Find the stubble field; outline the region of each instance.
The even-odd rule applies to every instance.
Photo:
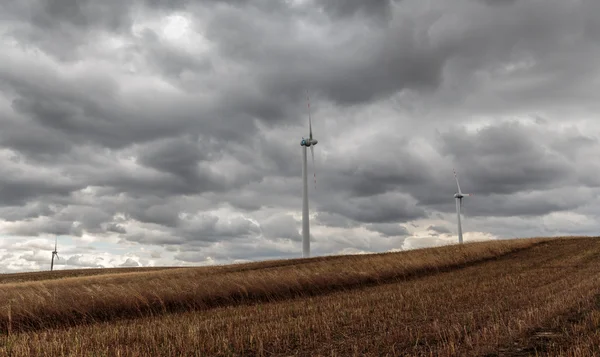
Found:
[[[476,243],[395,253],[264,262],[217,267],[94,271],[86,275],[74,276],[75,272],[36,273],[0,276],[0,356],[374,356],[417,355],[448,356],[453,355],[505,356],[534,355],[587,356],[600,354],[600,267],[600,238],[542,238]]]

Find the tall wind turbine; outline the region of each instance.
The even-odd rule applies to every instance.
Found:
[[[309,218],[308,195],[307,151],[307,148],[310,147],[312,156],[313,168],[314,170],[314,147],[319,141],[313,138],[312,127],[312,123],[310,109],[310,103],[308,94],[306,98],[307,102],[309,125],[309,136],[308,140],[303,137],[301,142],[303,159],[302,173],[303,183],[303,195],[302,218],[302,237],[303,257],[306,258],[310,257],[310,237]],[[315,189],[316,187],[316,173],[314,174],[315,182]]]
[[[454,172],[455,179],[457,184],[458,192],[454,194],[454,199],[455,197],[457,215],[458,225],[458,232],[459,244],[463,244],[463,239],[461,223],[461,215],[462,201],[463,197],[467,196],[471,196],[472,194],[462,192],[458,181],[457,174],[455,170],[453,170]]]
[[[59,259],[57,251],[57,237],[55,237],[55,248],[53,252],[52,253],[51,267],[51,271],[53,271],[53,269],[55,255],[57,260]]]

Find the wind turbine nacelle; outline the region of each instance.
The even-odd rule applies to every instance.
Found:
[[[310,147],[311,145],[315,145],[319,142],[317,140],[313,139],[311,141],[310,137],[309,139],[302,139],[301,143],[301,147],[302,146]]]
[[[454,198],[461,198],[464,196],[460,194],[458,194],[460,193],[455,193]]]

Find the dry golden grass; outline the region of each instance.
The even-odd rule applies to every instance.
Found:
[[[7,336],[8,318],[6,307],[0,314],[3,335],[0,339],[0,355],[23,356],[52,355],[191,356],[262,355],[341,356],[364,355],[527,355],[536,351],[559,355],[582,356],[597,352],[600,335],[595,331],[600,319],[600,239],[581,238],[577,239],[533,239],[470,244],[399,253],[259,263],[224,267],[129,273],[1,285],[0,302],[11,300],[12,335]]]
[[[129,272],[135,272],[154,271],[172,269],[172,267],[135,267],[129,268],[112,268],[108,269],[102,268],[85,269],[65,270],[46,271],[22,273],[0,274],[0,284],[15,283],[33,281],[59,279],[69,277],[80,277],[96,275],[113,274],[119,274]]]
[[[450,268],[487,259],[535,244],[537,240],[503,241],[453,246],[400,253],[363,256],[345,256],[326,259],[309,259],[223,267],[190,269],[173,269],[154,272],[139,272],[3,284],[0,293],[0,301],[4,301],[7,308],[0,312],[0,331],[8,329],[8,304],[11,312],[11,330],[15,331],[55,327],[127,317],[141,317],[161,313],[203,309],[230,304],[277,300],[299,296],[304,296],[369,284],[376,284],[394,279]]]

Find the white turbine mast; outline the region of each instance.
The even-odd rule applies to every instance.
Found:
[[[307,92],[306,98],[309,123],[309,136],[308,140],[303,137],[301,142],[303,162],[302,170],[303,188],[302,223],[302,239],[303,257],[306,258],[310,257],[310,236],[309,217],[308,194],[308,184],[307,161],[307,148],[310,147],[311,151],[313,167],[314,171],[314,147],[319,141],[313,138],[312,129],[312,122],[310,108],[310,103],[308,94]],[[314,173],[314,178],[315,188],[316,190],[316,173]]]
[[[463,193],[461,190],[458,179],[456,171],[457,170],[453,170],[458,190],[458,192],[454,194],[454,199],[455,197],[457,215],[458,227],[458,236],[459,244],[463,244],[463,238],[461,222],[461,217],[462,199],[466,196],[472,196],[472,194],[468,193]]]
[[[53,270],[54,261],[55,255],[57,260],[59,259],[59,257],[57,251],[57,237],[55,237],[55,246],[54,251],[52,251],[51,269],[52,272]]]

